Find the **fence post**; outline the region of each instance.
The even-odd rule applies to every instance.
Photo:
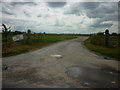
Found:
[[[28,40],[28,44],[31,44],[31,30],[29,28],[27,31]]]
[[[107,28],[105,31],[105,46],[108,47],[109,45],[109,30]]]

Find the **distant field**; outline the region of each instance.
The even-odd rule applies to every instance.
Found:
[[[25,34],[24,37],[25,39],[20,41],[14,42],[11,40],[12,41],[7,42],[4,37],[2,40],[3,42],[2,45],[2,56],[5,57],[11,56],[26,52],[31,51],[36,49],[41,48],[54,43],[57,42],[70,39],[77,38],[77,36],[73,35],[58,35],[52,34],[54,35],[46,34],[43,35],[37,34],[33,35],[31,35],[32,41],[31,39],[31,44],[28,44],[26,43],[27,39],[26,40],[27,36]],[[11,39],[12,35],[11,35],[7,38],[9,38],[9,40]],[[11,46],[8,46],[9,45]]]
[[[119,51],[120,47],[120,36],[109,36],[109,46],[107,47],[105,47],[105,36],[97,35],[93,35],[88,38],[90,39],[87,39],[84,43],[84,44],[87,48],[91,50],[99,53],[105,56],[109,56],[117,59],[120,59],[120,55]]]

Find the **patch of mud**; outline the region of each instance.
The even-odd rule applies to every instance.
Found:
[[[87,85],[94,88],[100,88],[98,87],[107,88],[112,88],[116,87],[114,88],[118,87],[118,74],[117,72],[113,72],[112,70],[110,71],[109,69],[109,71],[105,69],[101,68],[97,68],[99,69],[95,68],[81,67],[79,66],[75,66],[67,68],[67,72],[66,72],[68,76],[69,76],[75,79],[80,80],[80,81],[85,83]],[[111,72],[113,73],[110,73]]]
[[[36,73],[36,70],[34,68],[24,69],[23,70],[18,70],[19,71],[9,70],[8,71],[3,73],[3,76],[4,78],[8,78],[19,81],[19,80],[26,80],[30,82],[33,82],[36,81],[38,78],[36,79],[36,78],[35,79],[33,75],[34,73]],[[34,78],[34,79],[33,78]],[[33,80],[32,80],[33,79]]]
[[[13,87],[29,87],[27,86],[31,85],[31,87],[38,87],[35,85],[39,85],[38,86],[46,88],[47,87],[52,87],[61,88],[65,87],[63,88],[75,87],[71,84],[65,83],[62,81],[64,81],[64,77],[56,77],[49,75],[49,77],[45,77],[42,73],[41,76],[39,73],[39,77],[36,73],[37,73],[37,69],[35,68],[30,68],[23,70],[19,71],[15,71],[9,70],[3,73],[3,82],[4,86],[3,84],[4,88],[6,86],[10,87],[11,83],[13,83],[12,86]],[[6,80],[12,80],[12,82],[6,83]],[[27,82],[25,85],[21,81]],[[62,82],[63,83],[59,83],[61,80]],[[15,85],[19,85],[17,86],[13,86]],[[22,83],[17,83],[20,82]],[[16,84],[15,83],[16,81]]]
[[[51,87],[55,85],[56,85],[56,83],[53,78],[49,77],[44,77],[43,74],[42,74],[38,76],[36,73],[37,73],[37,69],[35,68],[23,68],[23,70],[18,69],[20,70],[17,71],[12,69],[13,70],[7,70],[4,72],[3,73],[3,84],[5,80],[9,79],[15,81],[13,82],[21,81],[25,81],[29,83],[30,84],[42,85],[41,84],[48,86],[52,86]],[[60,79],[62,79],[61,77]]]
[[[11,72],[14,71],[25,70],[27,67],[26,63],[25,65],[13,64],[15,65],[2,65],[2,71],[6,72],[7,70],[8,72],[11,71]]]
[[[7,78],[15,81],[19,81],[24,80],[28,82],[29,83],[34,83],[39,84],[37,83],[42,83],[47,85],[52,84],[52,80],[51,79],[43,78],[42,76],[38,76],[36,75],[37,71],[36,68],[30,68],[24,69],[23,67],[23,70],[19,70],[17,71],[13,70],[9,70],[3,73],[3,78],[6,78],[7,80]],[[4,80],[3,81],[4,83]]]
[[[108,65],[104,64],[97,65],[92,63],[93,65],[99,68],[101,68],[101,70],[105,70],[109,72],[114,72],[119,74],[120,73],[119,69]]]
[[[104,56],[96,55],[94,56],[99,59],[104,59]]]
[[[42,62],[46,60],[44,58],[40,58],[41,63]]]
[[[99,55],[95,55],[95,57],[99,59],[110,60],[115,60],[113,58],[105,56]]]

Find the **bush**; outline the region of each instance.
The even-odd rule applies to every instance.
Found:
[[[105,36],[99,35],[91,35],[89,39],[91,44],[101,46],[105,46]],[[109,42],[108,40],[109,46],[107,47],[111,48],[115,48],[120,47],[120,36],[109,36]]]
[[[105,39],[104,38],[106,37],[98,35],[97,35],[94,35],[90,36],[90,42],[95,45],[104,45]]]

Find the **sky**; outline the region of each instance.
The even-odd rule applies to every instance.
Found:
[[[0,14],[3,16],[0,16],[2,23],[6,24],[7,26],[11,26],[11,30],[14,31],[26,31],[30,28],[32,32],[43,33],[43,32],[50,33],[70,33],[87,34],[100,32],[104,32],[107,27],[111,33],[116,32],[118,32],[118,3],[116,2],[104,2],[101,0],[102,2],[97,1],[91,2],[84,1],[82,0],[82,2],[78,1],[71,2],[71,1],[65,0],[61,2],[51,1],[49,2],[48,0],[45,2],[46,1],[39,2],[36,0],[29,0],[29,2],[24,0],[18,2],[14,2],[10,0],[2,0],[4,1],[0,3],[2,7],[0,10]]]

